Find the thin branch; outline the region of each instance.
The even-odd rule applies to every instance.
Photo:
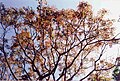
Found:
[[[6,63],[7,63],[9,69],[15,80],[18,80],[12,70],[7,59],[7,56],[5,55],[7,55],[5,51],[5,47],[4,49],[5,45],[5,41],[4,43],[5,39],[6,29],[4,29],[3,38],[3,42],[2,51],[4,55]]]

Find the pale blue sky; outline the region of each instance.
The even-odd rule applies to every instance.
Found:
[[[86,1],[90,3],[91,5],[92,3],[93,9],[94,11],[98,11],[96,10],[100,9],[101,5],[101,0],[47,0],[49,6],[54,6],[59,9],[64,9],[62,8],[66,9],[71,8],[69,9],[73,8],[71,9],[77,9],[77,5],[78,5],[80,1]],[[16,8],[26,6],[27,8],[27,6],[35,8],[37,7],[37,0],[0,0],[0,2],[2,2],[6,5],[4,6],[11,7],[18,7]]]
[[[2,2],[8,7],[16,7],[29,6],[33,7],[37,6],[37,4],[36,0],[0,0],[0,2]]]
[[[100,6],[100,1],[98,0],[94,1],[96,0],[47,0],[48,4],[48,5],[52,5],[60,9],[65,8],[71,8],[76,9],[76,4],[77,6],[79,2],[82,1],[87,1],[91,3],[95,6],[96,6],[96,8]],[[37,1],[35,0],[28,0],[30,1],[26,0],[0,0],[0,2],[2,2],[7,6],[18,7],[27,6],[36,7],[37,5]],[[98,4],[99,4],[99,5],[98,6]]]
[[[35,0],[28,0],[30,1],[26,0],[0,0],[0,2],[3,2],[6,6],[19,7],[24,6],[28,6],[35,7],[37,5],[37,1]],[[60,9],[63,8],[75,8],[75,5],[81,0],[47,0],[49,5],[53,5]]]

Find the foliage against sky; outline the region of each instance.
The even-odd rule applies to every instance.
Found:
[[[28,80],[47,80],[45,81],[51,80],[58,81],[58,80],[62,81],[70,80],[74,80],[76,79],[82,81],[87,78],[94,77],[95,77],[96,80],[101,78],[104,73],[104,76],[108,76],[109,70],[110,69],[114,67],[114,64],[106,61],[105,59],[101,59],[107,46],[113,47],[112,46],[113,44],[118,43],[119,38],[118,38],[114,35],[114,31],[113,22],[115,21],[109,18],[107,20],[104,15],[108,12],[104,9],[100,10],[97,15],[94,15],[93,10],[92,12],[92,7],[89,3],[85,2],[82,2],[78,5],[76,10],[72,9],[65,9],[59,10],[56,8],[52,6],[52,7],[46,5],[46,2],[40,1],[39,0],[39,4],[36,10],[32,10],[34,9],[30,8],[22,7],[24,8],[7,8],[2,4],[1,3],[0,12],[0,21],[2,33],[0,35],[0,46],[1,60],[0,58],[1,66],[0,64],[1,76],[0,74],[1,79],[12,79],[19,80],[17,79]],[[96,78],[95,74],[96,75],[99,75],[98,74],[102,76]],[[10,36],[10,32],[8,31],[12,31],[12,35],[14,36]],[[105,70],[106,72],[103,71]],[[109,77],[108,80],[110,79]]]

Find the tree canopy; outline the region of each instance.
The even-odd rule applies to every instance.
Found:
[[[12,8],[14,7],[6,8],[2,3],[0,6],[0,32],[1,30],[0,37],[0,79],[3,80],[37,80],[42,81],[40,80],[51,81],[65,81],[76,80],[83,81],[86,79],[90,80],[94,78],[97,81],[102,80],[104,77],[109,75],[109,69],[113,68],[115,65],[114,63],[106,61],[105,59],[101,59],[107,46],[112,47],[113,44],[117,44],[119,42],[119,38],[114,33],[114,29],[113,25],[114,21],[113,19],[105,18],[105,14],[107,13],[107,10],[103,9],[98,12],[99,13],[95,15],[92,10],[92,6],[89,3],[85,2],[80,2],[76,10],[72,9],[64,9],[60,10],[54,7],[49,6],[48,7],[47,2],[43,2],[43,0],[40,1],[38,0],[38,6],[35,11],[31,7],[25,8],[26,7],[18,8]],[[110,80],[109,76],[106,80]]]

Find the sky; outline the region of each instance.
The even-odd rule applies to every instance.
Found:
[[[91,4],[94,12],[100,11],[98,10],[104,8],[107,10],[108,10],[109,14],[108,12],[107,17],[111,19],[115,19],[116,21],[114,24],[113,26],[117,29],[115,31],[118,33],[120,33],[120,22],[117,21],[119,19],[120,15],[120,0],[47,0],[49,6],[54,6],[59,9],[63,9],[63,8],[67,9],[69,8],[76,9],[79,2],[82,1],[86,1]],[[15,7],[20,8],[18,7],[27,6],[25,7],[29,6],[35,8],[37,7],[37,1],[35,0],[0,0],[0,2],[4,3],[7,7]],[[120,46],[115,47],[114,45],[114,48],[109,48],[109,52],[108,50],[109,55],[112,55],[110,54],[111,52],[113,56],[114,53],[114,55],[119,53],[116,52],[118,52],[118,48],[120,48]]]

